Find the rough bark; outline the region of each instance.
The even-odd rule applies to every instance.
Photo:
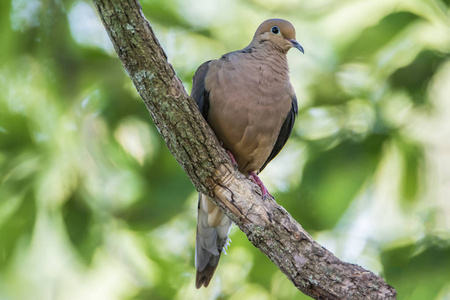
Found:
[[[268,256],[299,290],[316,299],[396,299],[396,291],[384,282],[382,278],[359,266],[341,261],[330,252],[312,239],[310,235],[292,218],[288,212],[271,198],[262,200],[259,188],[236,170],[198,110],[194,101],[188,95],[175,73],[144,15],[138,0],[93,0],[104,25],[125,68],[146,105],[157,127],[164,138],[169,149],[199,191],[210,196],[246,235],[253,245]]]

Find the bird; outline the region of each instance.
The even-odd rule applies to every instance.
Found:
[[[293,47],[304,53],[304,49],[296,39],[295,27],[288,21],[281,19],[269,19],[259,25],[249,45],[241,50],[230,52],[223,55],[220,59],[207,61],[200,66],[194,74],[191,94],[204,118],[207,122],[239,171],[259,186],[263,197],[271,196],[258,175],[281,150],[286,143],[292,131],[298,112],[297,98],[290,80],[286,54]],[[206,195],[199,193],[195,257],[195,265],[197,270],[195,284],[197,289],[208,286],[215,272],[222,252],[225,252],[229,241],[228,237],[232,222]]]

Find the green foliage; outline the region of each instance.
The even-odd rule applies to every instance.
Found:
[[[90,1],[6,0],[0,2],[0,199],[0,299],[305,299],[265,256],[252,246],[239,230],[232,231],[232,242],[209,288],[197,291],[194,287],[194,251],[197,195],[189,180],[169,152],[116,55]],[[291,79],[298,96],[300,112],[293,134],[286,148],[263,173],[278,201],[322,243],[339,257],[379,273],[398,290],[399,299],[444,299],[450,296],[449,204],[445,178],[450,177],[449,144],[450,44],[449,1],[257,1],[224,2],[216,1],[158,1],[144,0],[143,10],[176,71],[188,90],[195,70],[203,62],[247,45],[260,21],[274,16],[288,19],[296,25],[298,38],[307,54],[289,53]]]
[[[450,274],[450,247],[449,242],[430,236],[425,240],[421,241],[416,244],[409,244],[385,251],[380,255],[385,268],[384,272],[385,276],[397,290],[400,299],[435,299],[446,285]]]
[[[434,51],[426,50],[418,55],[411,64],[398,69],[389,77],[393,88],[404,89],[409,94],[415,105],[425,104],[427,97],[424,97],[429,83],[439,66],[449,58]]]
[[[335,226],[364,185],[373,175],[379,161],[382,145],[386,140],[386,136],[378,135],[373,135],[358,143],[351,141],[345,141],[333,148],[329,150],[313,153],[303,169],[304,174],[300,185],[296,189],[292,189],[287,198],[295,201],[285,205],[289,211],[298,211],[298,219],[302,220],[302,225],[308,230],[327,230],[331,229]],[[302,210],[295,209],[298,204],[297,199],[301,199]]]
[[[419,18],[415,13],[401,11],[392,13],[383,18],[376,24],[363,30],[363,32],[351,43],[346,47],[345,60],[353,61],[356,59],[362,59],[362,60],[370,58],[373,53],[385,47],[398,33],[399,29],[406,27],[413,22],[418,20]]]
[[[101,246],[101,232],[99,226],[102,222],[98,220],[94,220],[94,215],[92,211],[82,199],[81,195],[73,194],[64,204],[62,208],[62,215],[68,237],[73,247],[79,254],[84,263],[92,263],[93,256],[97,247]]]
[[[127,222],[130,226],[136,230],[150,230],[165,223],[171,218],[184,210],[183,205],[186,199],[192,192],[192,186],[189,180],[185,175],[173,157],[162,144],[162,140],[155,158],[151,164],[142,166],[142,177],[146,179],[145,186],[145,191],[139,199],[129,207],[117,215]]]
[[[20,244],[28,244],[30,240],[36,218],[36,207],[31,195],[23,195],[22,199],[13,196],[8,198],[11,202],[2,204],[2,222],[0,230],[0,267],[5,267],[11,260],[13,255]],[[7,195],[3,194],[4,198]]]

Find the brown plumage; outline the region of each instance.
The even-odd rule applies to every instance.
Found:
[[[249,177],[260,186],[264,197],[269,193],[257,175],[279,152],[286,142],[291,132],[297,112],[297,103],[294,91],[289,79],[289,72],[286,55],[289,49],[296,48],[303,52],[303,49],[295,39],[295,30],[290,22],[280,19],[271,19],[262,23],[257,29],[252,41],[246,48],[223,55],[219,60],[212,60],[202,64],[194,75],[192,95],[203,115],[225,148],[231,152],[238,165],[238,170]],[[227,242],[231,221],[206,196],[199,194],[199,201],[196,246],[196,266],[197,270],[196,287],[207,287],[216,269],[221,253]]]

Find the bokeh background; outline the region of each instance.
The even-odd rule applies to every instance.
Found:
[[[231,234],[232,243],[208,289],[194,290],[194,250],[197,197],[195,189],[169,152],[118,59],[91,2],[80,0],[1,0],[0,8],[0,300],[95,299],[306,299],[267,258],[251,245],[240,231],[234,228]],[[289,53],[291,76],[299,101],[299,117],[287,146],[263,173],[262,178],[278,201],[322,244],[342,259],[358,264],[381,275],[398,290],[399,299],[450,299],[450,21],[448,0],[319,0],[315,1],[235,0],[228,1],[142,0],[143,9],[177,73],[190,92],[192,75],[201,63],[246,46],[260,22],[271,17],[287,18],[297,27],[297,40],[305,47],[305,56],[295,50]]]

